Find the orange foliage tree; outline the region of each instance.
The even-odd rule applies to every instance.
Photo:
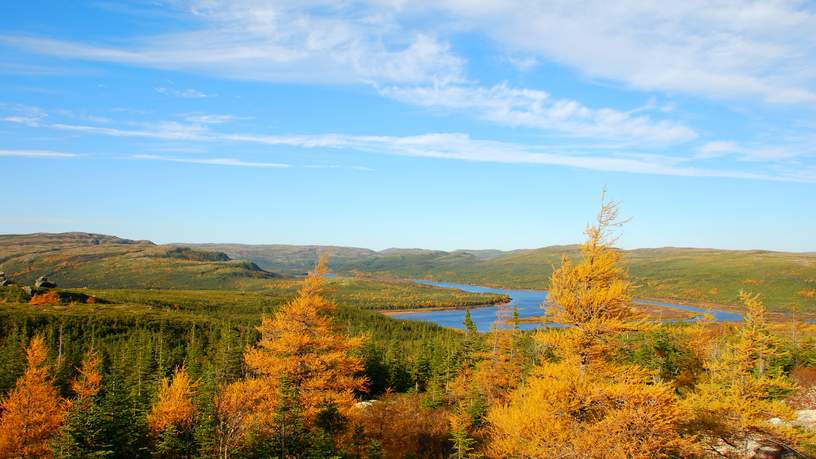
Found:
[[[618,225],[616,204],[604,201],[595,224],[586,230],[587,239],[581,248],[581,259],[576,264],[564,257],[561,267],[552,273],[549,298],[552,320],[568,326],[559,330],[544,330],[536,336],[542,345],[550,350],[554,358],[547,359],[534,369],[524,385],[510,394],[508,401],[491,407],[488,417],[491,438],[486,451],[492,457],[579,457],[585,458],[630,457],[665,457],[690,448],[692,444],[679,434],[684,417],[670,385],[656,381],[655,375],[637,366],[617,364],[613,359],[617,339],[624,332],[645,327],[631,309],[632,286],[620,264],[620,254],[611,246],[615,239],[611,231]]]
[[[76,378],[71,381],[71,388],[76,397],[73,402],[73,406],[80,407],[96,396],[99,391],[101,384],[101,375],[99,369],[99,359],[97,354],[92,351],[88,351],[84,356]]]
[[[27,368],[24,373],[17,381],[15,387],[6,398],[0,401],[0,457],[49,457],[53,455],[50,446],[51,441],[55,438],[64,420],[68,406],[68,402],[60,397],[49,375],[49,366],[45,364],[48,357],[48,350],[43,338],[40,335],[33,337],[27,349]]]
[[[335,330],[332,321],[335,305],[324,297],[324,276],[326,272],[326,260],[322,256],[314,271],[308,275],[296,297],[269,317],[264,317],[260,326],[261,338],[257,346],[246,350],[244,357],[251,374],[247,380],[237,382],[222,388],[216,402],[219,411],[220,441],[224,446],[240,443],[251,432],[268,435],[277,429],[285,436],[287,418],[275,415],[278,409],[292,410],[302,417],[306,425],[310,427],[320,409],[333,404],[343,416],[348,414],[355,404],[355,392],[366,390],[367,380],[361,374],[363,370],[363,361],[351,353],[362,345],[362,338],[348,336]],[[281,408],[285,400],[291,407]]]
[[[153,433],[158,434],[172,427],[178,431],[184,431],[191,427],[197,414],[197,410],[193,402],[195,386],[184,367],[180,367],[174,371],[171,383],[166,377],[162,379],[158,397],[147,418],[148,425]]]

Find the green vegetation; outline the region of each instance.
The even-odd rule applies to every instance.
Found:
[[[786,310],[797,304],[805,311],[816,312],[816,254],[760,251],[732,251],[708,249],[661,248],[623,251],[623,262],[633,280],[638,286],[638,297],[664,299],[680,302],[737,305],[740,290],[747,289],[762,294],[771,310]],[[578,246],[554,246],[545,248],[507,252],[489,251],[458,251],[390,250],[379,252],[347,252],[347,257],[332,264],[337,272],[363,272],[407,278],[421,278],[507,288],[548,289],[553,266],[559,266],[562,254],[575,259],[578,252]],[[292,266],[275,263],[277,250],[300,253],[301,269],[314,261],[315,248],[298,252],[294,246],[242,246],[239,252],[232,246],[210,245],[212,249],[222,250],[233,256],[245,257],[268,269],[286,269]]]
[[[409,279],[421,278],[508,288],[548,289],[552,269],[564,254],[574,259],[578,246],[555,246],[538,249],[503,252],[493,250],[444,252],[415,249],[390,249],[379,252],[357,248],[309,246],[219,244],[194,245],[190,247],[158,246],[146,241],[133,241],[107,236],[80,233],[0,236],[0,269],[19,282],[32,282],[38,275],[46,275],[62,287],[258,290],[280,287],[269,283],[286,276],[299,276],[313,267],[318,253],[330,253],[334,272]],[[638,288],[638,297],[670,300],[680,302],[737,305],[739,290],[748,289],[763,295],[771,311],[789,310],[794,304],[806,312],[816,312],[816,255],[761,251],[732,251],[704,249],[662,248],[623,251],[624,265]]]
[[[133,241],[107,236],[79,233],[65,233],[53,235],[0,236],[0,270],[5,271],[9,278],[19,283],[32,283],[37,276],[45,275],[62,287],[135,288],[241,289],[262,286],[264,280],[280,278],[279,274],[264,271],[252,262],[240,260],[230,260],[225,254],[157,245],[144,241]]]

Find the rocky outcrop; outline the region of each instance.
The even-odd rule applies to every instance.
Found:
[[[13,285],[13,282],[6,278],[5,272],[1,271],[0,272],[0,286],[4,286]]]
[[[34,287],[36,289],[46,289],[55,288],[58,286],[54,283],[49,281],[46,276],[40,276],[35,280]]]

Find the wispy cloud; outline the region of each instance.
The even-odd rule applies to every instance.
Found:
[[[379,90],[383,94],[404,102],[432,108],[452,110],[473,115],[482,119],[509,126],[535,128],[568,135],[597,139],[610,139],[652,144],[669,144],[694,140],[697,135],[694,130],[680,123],[664,120],[655,120],[643,115],[638,115],[608,108],[590,108],[574,100],[554,98],[546,92],[539,90],[509,87],[506,83],[489,87],[466,85],[443,85],[416,87],[387,87]]]
[[[14,157],[37,158],[71,158],[80,156],[80,154],[46,150],[0,150],[0,157]]]
[[[403,14],[432,11],[486,35],[505,48],[569,66],[585,75],[624,83],[634,88],[683,92],[714,98],[754,98],[774,103],[813,104],[816,100],[816,11],[811,3],[796,1],[757,2],[749,0],[738,0],[714,3],[703,0],[692,0],[677,2],[628,2],[623,4],[601,0],[559,0],[543,2],[531,0],[464,2],[456,0],[408,3]]]
[[[189,140],[251,143],[273,146],[285,146],[309,149],[315,148],[360,151],[374,154],[497,163],[550,165],[604,171],[665,175],[708,177],[726,177],[752,179],[789,179],[784,175],[774,175],[742,171],[710,169],[688,166],[689,158],[654,154],[599,153],[595,154],[570,154],[551,149],[547,147],[489,140],[474,139],[464,133],[439,133],[411,136],[377,136],[334,134],[296,135],[268,135],[223,133],[197,130],[190,134],[180,129]],[[166,130],[161,127],[157,130],[128,130],[82,126],[54,125],[59,129],[67,128],[91,133],[130,137],[170,138],[175,140],[179,137],[174,134],[168,137]],[[204,159],[169,157],[149,155],[138,155],[133,158],[193,163],[264,167],[279,167],[271,165],[276,163],[253,163],[230,159]]]
[[[22,35],[1,35],[0,43],[48,55],[94,61],[112,62],[157,68],[201,71],[230,78],[248,80],[327,83],[358,83],[371,81],[416,83],[434,81],[461,80],[463,60],[454,54],[447,43],[438,39],[431,33],[403,28],[393,16],[336,5],[284,4],[256,1],[209,0],[205,2],[193,2],[189,10],[191,19],[198,21],[199,29],[133,39],[127,46],[117,47]]]
[[[792,159],[803,156],[810,155],[816,155],[816,148],[812,145],[796,145],[792,146],[788,145],[784,146],[780,144],[772,146],[749,146],[733,141],[712,141],[704,144],[698,149],[697,158],[702,159],[710,159],[730,156],[734,156],[742,160],[753,161],[771,161],[775,162]]]
[[[229,158],[183,158],[144,154],[131,155],[131,158],[139,160],[161,161],[196,164],[240,167],[255,168],[289,168],[289,164],[278,163],[256,162],[244,161],[239,159]]]
[[[605,171],[663,175],[809,181],[809,174],[802,174],[802,168],[793,161],[800,154],[781,145],[773,148],[752,147],[748,149],[734,142],[710,142],[695,148],[687,148],[687,153],[675,152],[667,155],[664,149],[638,145],[590,143],[583,145],[572,142],[564,145],[546,144],[531,144],[473,138],[465,133],[435,133],[405,136],[353,135],[337,133],[294,135],[272,135],[218,130],[219,124],[234,119],[226,115],[182,115],[182,119],[195,121],[170,121],[131,123],[137,126],[102,126],[83,124],[55,123],[41,127],[93,135],[101,135],[126,138],[143,138],[174,142],[170,149],[178,148],[178,142],[188,149],[191,145],[209,143],[247,143],[271,146],[283,146],[307,149],[332,149],[402,156],[499,163],[551,165]],[[279,167],[279,163],[261,163],[228,158],[202,159],[183,157],[142,155],[137,159],[144,159],[253,167]],[[743,168],[733,161],[726,164],[706,162],[711,158],[738,154],[743,159],[752,159],[762,166]],[[625,125],[629,119],[636,126],[641,122],[630,114],[621,112],[621,117],[612,117]],[[601,128],[590,124],[576,129],[596,130]],[[655,135],[655,143],[672,139]],[[564,123],[578,123],[572,119]]]
[[[568,1],[496,0],[465,2],[458,0],[419,0],[414,2],[367,0],[352,2],[270,2],[259,0],[203,0],[182,3],[186,21],[195,21],[186,31],[122,40],[126,45],[114,46],[8,34],[0,37],[0,43],[49,55],[169,69],[195,70],[236,79],[334,83],[419,83],[461,81],[467,78],[464,74],[465,61],[447,43],[460,32],[483,35],[513,57],[511,64],[527,70],[540,61],[557,62],[588,76],[641,89],[689,93],[714,98],[752,98],[774,103],[813,104],[816,100],[816,10],[810,2],[737,0],[715,3],[699,0],[676,2],[635,2],[624,5],[601,0]]]
[[[158,93],[170,96],[182,98],[204,98],[211,97],[211,95],[205,93],[192,88],[180,89],[164,87],[157,87],[153,89]]]
[[[0,111],[5,112],[5,114],[0,114],[0,121],[18,124],[20,124],[31,127],[39,127],[42,121],[47,117],[47,113],[38,107],[19,104],[10,104],[0,103]]]

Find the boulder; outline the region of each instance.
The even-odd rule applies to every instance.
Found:
[[[54,283],[49,281],[46,276],[39,276],[41,277],[37,278],[34,284],[34,288],[37,289],[44,289],[55,288],[57,285]]]

